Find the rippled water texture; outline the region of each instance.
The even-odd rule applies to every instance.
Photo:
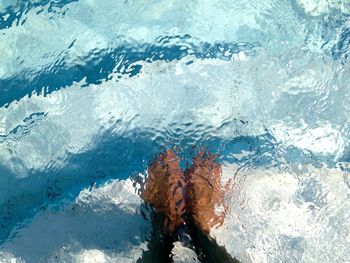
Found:
[[[168,147],[178,146],[186,159],[192,145],[199,145],[219,154],[224,169],[223,178],[235,180],[233,190],[225,196],[231,208],[222,227],[212,232],[219,244],[224,245],[229,253],[244,262],[350,262],[350,177],[349,173],[350,163],[350,65],[350,1],[312,0],[165,1],[105,0],[0,0],[0,262],[135,262],[146,248],[151,222],[142,216],[141,201],[128,177],[138,173],[145,174],[147,163],[159,152]],[[186,259],[187,252],[178,247],[178,260]]]

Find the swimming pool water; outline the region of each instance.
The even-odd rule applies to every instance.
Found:
[[[147,163],[158,153],[168,147],[178,147],[186,160],[190,160],[191,147],[195,145],[206,147],[219,154],[224,170],[224,179],[234,178],[234,186],[226,198],[231,208],[223,226],[212,233],[220,245],[224,245],[229,253],[243,262],[350,262],[350,228],[348,223],[350,218],[350,121],[349,57],[350,53],[350,2],[323,0],[211,1],[61,0],[2,0],[0,7],[0,262],[135,262],[146,248],[151,222],[141,216],[142,205],[129,178],[139,173],[145,174]]]

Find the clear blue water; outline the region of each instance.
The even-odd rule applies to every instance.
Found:
[[[244,262],[350,262],[350,228],[350,178],[349,174],[350,124],[349,56],[350,52],[350,2],[323,0],[214,1],[54,0],[1,0],[0,8],[0,262],[135,262],[146,248],[151,223],[141,217],[141,202],[128,178],[138,173],[145,174],[147,163],[159,152],[168,147],[178,146],[187,161],[193,145],[204,146],[219,154],[225,177],[235,179],[233,190],[226,198],[232,208],[222,228],[213,233],[219,244],[224,245],[229,253]]]

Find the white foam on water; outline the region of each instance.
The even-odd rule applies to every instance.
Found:
[[[50,208],[37,214],[35,218],[14,231],[14,237],[4,242],[1,246],[2,253],[8,262],[80,262],[85,263],[94,262],[135,262],[142,255],[142,251],[146,249],[145,237],[150,233],[150,223],[143,219],[139,211],[141,200],[135,192],[135,188],[130,180],[121,181],[115,180],[109,183],[97,188],[83,190],[73,203],[69,202],[60,209]]]
[[[343,13],[348,14],[350,13],[350,1],[346,0],[341,1],[327,0],[299,0],[296,2],[300,5],[299,6],[303,8],[307,14],[314,16],[326,15],[328,13],[333,9],[337,10],[341,10]]]
[[[230,209],[223,226],[217,229],[213,229],[211,233],[217,240],[220,245],[225,246],[229,253],[235,256],[243,262],[346,262],[350,257],[347,248],[350,244],[349,239],[350,228],[347,223],[350,218],[349,190],[343,179],[344,173],[337,169],[319,168],[307,166],[293,167],[285,171],[273,169],[261,169],[257,170],[249,169],[237,171],[236,167],[226,163],[224,171],[224,178],[236,173],[236,182],[229,197]]]
[[[340,170],[307,166],[294,167],[294,170],[282,172],[276,169],[240,170],[226,162],[223,166],[223,179],[232,178],[232,174],[236,174],[235,184],[226,195],[230,210],[224,221],[224,225],[211,231],[211,236],[233,256],[244,262],[276,262],[280,261],[297,262],[341,262],[349,258],[348,250],[350,229],[348,225],[350,214],[349,190],[343,180],[344,175]],[[150,222],[145,221],[139,213],[141,199],[136,193],[130,179],[123,181],[115,180],[97,188],[83,190],[73,203],[69,203],[57,211],[49,209],[38,214],[32,221],[28,221],[23,227],[15,230],[16,235],[1,245],[1,253],[8,262],[54,262],[58,260],[62,262],[135,262],[147,247],[146,237],[150,230]],[[173,252],[175,262],[198,262],[195,252],[176,243]]]
[[[190,263],[199,262],[199,261],[196,254],[193,250],[182,245],[181,242],[176,242],[172,245],[174,245],[174,247],[171,252],[173,256],[173,259],[174,263]]]

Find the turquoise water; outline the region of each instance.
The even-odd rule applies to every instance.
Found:
[[[147,164],[157,153],[168,147],[178,147],[186,162],[194,145],[207,147],[220,155],[220,161],[224,167],[224,179],[234,179],[235,184],[226,199],[231,208],[224,225],[212,235],[233,256],[244,262],[349,262],[350,230],[349,122],[350,110],[349,26],[350,1],[305,0],[275,1],[132,1],[128,0],[30,1],[1,0],[0,8],[0,262],[135,262],[147,248],[151,222],[141,216],[142,204],[128,178],[140,173],[145,175]]]

